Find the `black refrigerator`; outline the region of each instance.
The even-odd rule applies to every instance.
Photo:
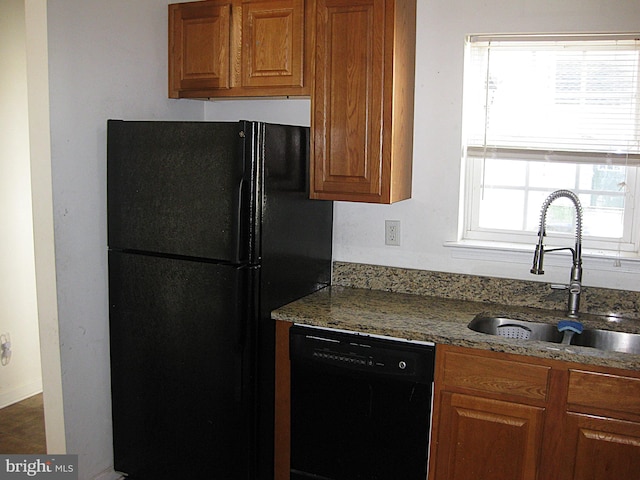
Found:
[[[251,480],[272,478],[273,438],[274,329],[270,311],[331,283],[332,202],[308,200],[309,128],[250,122],[173,122],[108,120],[107,193],[110,344],[114,467],[132,479]]]

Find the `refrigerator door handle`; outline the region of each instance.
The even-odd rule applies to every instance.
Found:
[[[257,326],[259,313],[258,308],[259,297],[258,282],[261,267],[255,266],[242,267],[242,273],[237,291],[243,293],[236,298],[238,324],[236,345],[238,354],[240,358],[239,369],[241,374],[238,378],[243,380],[237,384],[236,401],[242,401],[252,396],[251,386],[255,377],[255,350],[257,346]]]
[[[237,226],[239,232],[238,239],[246,238],[249,232],[244,230],[248,230],[247,223],[243,216],[244,207],[247,203],[246,193],[248,181],[244,173],[240,180],[238,188],[238,198],[236,216],[235,218],[239,220]],[[239,241],[238,248],[239,261],[248,261],[250,258],[250,248],[247,241]]]

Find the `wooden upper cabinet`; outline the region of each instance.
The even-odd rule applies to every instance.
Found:
[[[242,72],[243,78],[242,85],[248,87],[263,87],[270,86],[303,87],[304,49],[304,0],[282,0],[248,4],[243,7],[243,65]]]
[[[320,199],[388,203],[410,198],[412,169],[415,57],[416,0],[318,0],[316,10],[315,85],[312,97],[312,141],[311,198]]]
[[[186,90],[228,89],[230,85],[230,47],[231,3],[219,4],[215,2],[197,2],[184,4],[169,5],[170,37],[170,96],[176,98],[180,97],[180,92]]]
[[[260,1],[240,0],[208,0],[169,5],[169,98],[243,97],[258,96],[310,96],[312,57],[305,53],[311,50],[310,43],[313,39],[313,0],[264,0]]]

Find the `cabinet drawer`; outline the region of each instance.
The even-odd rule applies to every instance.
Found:
[[[447,387],[457,387],[479,391],[512,395],[540,401],[546,401],[548,392],[549,367],[517,362],[504,359],[450,352],[446,352],[444,357],[443,382]]]
[[[640,379],[631,377],[576,370],[570,369],[569,374],[569,383],[568,398],[569,410],[572,405],[620,412],[627,414],[640,415]]]

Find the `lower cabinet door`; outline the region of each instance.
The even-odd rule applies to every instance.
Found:
[[[640,423],[574,413],[567,413],[567,446],[571,451],[566,452],[567,463],[573,467],[564,478],[579,480],[603,480],[639,478],[640,472]]]
[[[537,468],[541,446],[545,409],[539,407],[447,392],[442,392],[440,421],[438,430],[436,472],[431,478],[438,480],[535,480],[537,476]]]

